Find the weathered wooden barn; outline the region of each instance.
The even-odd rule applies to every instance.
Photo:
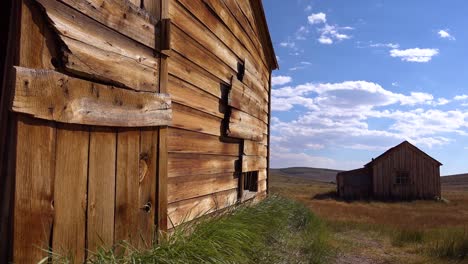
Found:
[[[268,188],[268,173],[271,72],[278,67],[264,13],[261,0],[1,0],[0,57],[3,63],[1,71],[0,154],[0,262],[34,263],[48,256],[47,250],[73,258],[75,263],[82,263],[91,252],[124,240],[139,248],[149,247],[158,233],[200,216],[246,200],[263,198]]]
[[[428,155],[407,141],[404,142],[390,149],[367,164],[362,168],[338,173],[336,181],[338,196],[344,199],[364,199],[368,198],[383,199],[401,199],[405,200],[412,199],[431,199],[441,196],[440,175],[440,169],[441,163]]]

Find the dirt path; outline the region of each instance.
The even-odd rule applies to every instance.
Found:
[[[382,237],[375,233],[369,232],[364,232],[356,230],[334,233],[334,237],[338,251],[335,263],[338,264],[394,264],[409,263],[413,264],[422,263],[427,263],[427,260],[413,249],[401,248],[392,245],[388,238]]]

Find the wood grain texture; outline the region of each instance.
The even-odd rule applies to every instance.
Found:
[[[240,83],[233,78],[232,87],[229,93],[228,105],[244,112],[262,121],[267,125],[268,119],[268,115],[267,110],[268,104],[257,96],[253,91]]]
[[[115,129],[107,128],[92,128],[90,134],[88,181],[88,200],[87,223],[87,249],[94,253],[101,248],[110,249],[114,242],[114,216],[115,194],[116,172],[116,149],[117,135]]]
[[[184,129],[217,136],[221,136],[222,119],[213,116],[202,112],[198,110],[175,103],[172,105],[173,109],[173,118],[171,127],[180,128]]]
[[[226,7],[223,1],[209,0],[199,1],[179,0],[180,4],[189,10],[192,14],[196,14],[196,16],[203,24],[208,29],[214,34],[241,59],[249,58],[253,61],[261,61],[259,54],[255,52],[255,48],[246,34],[237,23],[232,15]],[[255,69],[255,72],[260,72],[262,68],[267,69],[262,63],[258,64],[259,65],[253,64],[254,67],[247,68],[247,70]]]
[[[154,17],[145,11],[132,4],[127,0],[59,0],[64,3],[112,29],[149,47],[150,48],[155,48],[158,41],[155,37],[159,35],[158,28],[155,26],[157,22]]]
[[[13,240],[13,259],[15,263],[36,263],[48,255],[42,249],[49,248],[54,215],[53,202],[54,191],[55,159],[55,130],[53,124],[49,123],[44,123],[39,120],[35,120],[25,116],[18,117],[16,141],[17,142],[16,150],[17,154],[16,163],[15,198]],[[30,151],[34,148],[34,152]]]
[[[50,70],[36,70],[19,67],[15,67],[16,81],[12,110],[17,112],[30,114],[38,118],[68,123],[92,125],[126,127],[137,127],[167,125],[171,119],[171,102],[168,94],[140,93],[98,84],[78,79]]]
[[[175,52],[172,55],[168,61],[168,70],[171,76],[174,76],[185,81],[202,90],[217,97],[222,99],[223,93],[220,82],[223,82],[210,74],[202,68]]]
[[[63,65],[66,70],[78,75],[127,87],[135,90],[152,91],[157,91],[159,61],[154,56],[153,50],[142,45],[113,31],[84,15],[54,0],[37,0],[44,8],[56,31],[65,47],[62,47],[63,53]]]
[[[155,241],[156,235],[156,226],[155,226],[157,206],[157,164],[157,157],[158,155],[157,148],[159,133],[158,128],[146,128],[141,130],[140,139],[139,172],[139,182],[138,193],[140,209],[138,218],[139,218],[138,226],[141,237],[138,247],[142,249],[146,249],[152,246]]]
[[[180,79],[173,76],[169,76],[168,88],[168,92],[171,96],[172,101],[180,104],[186,106],[196,109],[220,118],[224,118],[224,114],[226,110],[225,104],[222,103],[220,98],[214,96]]]
[[[115,216],[115,222],[114,239],[116,243],[126,241],[132,245],[138,245],[140,236],[139,229],[139,218],[141,208],[139,198],[140,160],[140,130],[122,130],[118,132],[117,143],[117,157],[116,180],[116,193]]]
[[[231,113],[229,117],[229,125],[227,131],[227,135],[230,137],[246,139],[256,141],[260,141],[263,139],[266,128],[266,125],[261,121],[241,111],[235,110],[237,109],[232,109]]]
[[[252,156],[256,156],[267,157],[267,147],[264,145],[255,141],[248,140],[244,140],[243,143],[243,152],[242,150],[243,155]]]
[[[48,255],[42,250],[51,246],[52,229],[54,213],[52,205],[54,189],[55,157],[55,128],[52,122],[37,120],[21,115],[13,116],[13,124],[16,123],[16,157],[11,158],[15,160],[14,175],[15,174],[13,236],[13,263],[36,263]],[[18,64],[25,67],[43,68],[54,69],[51,60],[54,56],[53,45],[50,41],[51,35],[45,22],[41,17],[41,13],[29,0],[15,2],[20,6],[19,26],[20,40],[18,44],[19,53]]]
[[[233,189],[238,187],[239,181],[233,172],[227,173],[203,175],[191,175],[184,177],[172,177],[168,179],[168,202],[170,203],[202,196],[208,195],[212,193]]]
[[[212,155],[193,154],[177,153],[169,153],[168,166],[168,177],[183,177],[193,175],[200,175],[211,174],[228,173],[235,172],[239,158],[239,157],[228,156]]]
[[[172,153],[190,153],[207,154],[218,155],[239,156],[240,142],[231,141],[229,142],[223,142],[221,138],[219,137],[181,129],[171,128],[168,131],[168,151]]]
[[[243,155],[242,158],[242,172],[260,171],[262,169],[266,169],[266,159],[265,157],[255,156],[247,156]]]
[[[87,185],[89,134],[88,130],[76,125],[62,125],[57,128],[57,141],[55,167],[54,200],[54,225],[52,241],[52,246],[53,252],[63,256],[69,256],[73,263],[83,263],[85,259],[86,216],[87,204]]]
[[[182,201],[169,204],[168,209],[168,221],[171,226],[169,227],[174,227],[184,222],[192,220],[196,218],[215,211],[223,209],[236,203],[238,194],[236,188],[231,190],[224,191],[217,193],[213,193],[209,195],[205,196]]]

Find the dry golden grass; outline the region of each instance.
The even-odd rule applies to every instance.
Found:
[[[357,201],[350,202],[342,201],[331,198],[326,198],[325,194],[336,190],[336,186],[333,184],[312,181],[305,179],[272,175],[272,179],[270,183],[270,189],[272,193],[276,193],[302,202],[312,209],[316,214],[329,221],[334,222],[350,222],[381,225],[388,227],[415,229],[445,228],[450,227],[468,228],[468,186],[461,188],[443,188],[443,196],[448,202],[423,201],[401,202]],[[316,197],[322,195],[324,198]]]
[[[331,194],[337,189],[335,184],[319,182],[307,179],[273,174],[270,181],[270,192],[300,201],[308,207],[316,214],[327,222],[334,236],[334,243],[339,253],[336,263],[468,263],[468,259],[441,259],[433,256],[427,251],[431,249],[430,245],[439,238],[439,234],[455,230],[459,233],[464,229],[468,231],[468,186],[458,185],[454,187],[450,185],[443,186],[443,197],[448,202],[424,201],[400,202],[363,201],[346,202],[337,199]]]

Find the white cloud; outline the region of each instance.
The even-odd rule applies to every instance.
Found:
[[[386,48],[397,49],[401,46],[399,44],[395,43],[373,43],[375,44],[371,44],[368,46],[375,48]]]
[[[352,38],[350,37],[352,36],[343,33],[339,31],[346,30],[353,30],[353,28],[351,27],[339,27],[325,23],[323,27],[318,29],[320,36],[318,40],[321,44],[325,44],[329,45],[334,43],[334,40],[339,41]]]
[[[311,144],[306,144],[306,146],[308,149],[319,150],[324,148],[326,147],[322,144],[317,144],[309,143]]]
[[[322,36],[317,40],[322,44],[333,44],[333,40],[331,38],[323,36]]]
[[[455,37],[452,36],[448,31],[449,30],[439,30],[438,33],[439,37],[442,38],[451,40],[455,40]]]
[[[289,76],[273,76],[271,82],[272,86],[283,85],[291,82],[292,80],[293,79]]]
[[[406,94],[397,93],[386,89],[376,83],[364,81],[347,81],[339,83],[307,83],[295,86],[289,86],[272,89],[272,105],[273,111],[288,111],[298,106],[308,109],[292,120],[284,122],[277,118],[272,118],[272,129],[273,133],[272,148],[287,150],[283,153],[277,153],[275,164],[280,164],[283,157],[288,165],[327,164],[332,167],[342,166],[338,162],[321,157],[307,154],[307,150],[326,149],[338,150],[345,148],[357,150],[379,152],[399,143],[404,140],[408,140],[419,147],[430,148],[447,144],[453,140],[450,134],[462,136],[468,136],[468,111],[458,110],[444,111],[436,108],[451,101],[444,98],[435,98],[430,94],[422,92],[410,92]],[[374,119],[382,120],[376,128],[372,126]],[[398,105],[406,106],[396,111]],[[301,159],[295,163],[294,158]]]
[[[307,5],[309,6],[305,6],[307,7],[303,10],[307,12],[312,10],[312,6],[311,5]]]
[[[280,45],[282,47],[293,48],[297,47],[296,46],[295,42],[287,41],[283,42],[281,42]]]
[[[392,82],[391,85],[395,87],[398,87],[399,85],[399,83],[397,82]]]
[[[468,99],[468,95],[462,94],[464,95],[458,95],[454,97],[454,100],[464,100]]]
[[[327,19],[326,18],[326,14],[322,12],[318,13],[312,14],[309,16],[308,15],[308,20],[310,24],[317,24],[326,23]]]
[[[438,55],[436,54],[440,54],[438,49],[429,49],[427,48],[423,49],[417,48],[413,48],[411,49],[402,50],[398,49],[394,49],[390,50],[390,56],[394,57],[401,58],[402,61],[415,62],[422,63],[429,62],[432,58],[432,57]]]

